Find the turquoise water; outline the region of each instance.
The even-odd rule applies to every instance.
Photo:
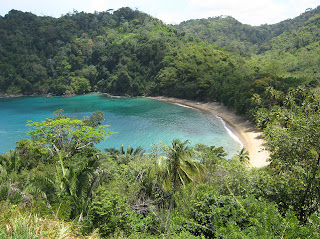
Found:
[[[91,94],[67,98],[57,97],[48,98],[40,96],[32,97],[4,98],[0,99],[0,153],[4,153],[15,147],[15,142],[23,138],[29,138],[26,132],[31,129],[25,125],[28,120],[37,121],[41,121],[53,116],[53,112],[59,109],[63,109],[67,116],[76,116],[79,118],[89,115],[98,110],[104,112],[106,120],[105,124],[110,125],[110,131],[117,132],[96,146],[102,150],[107,147],[114,147],[118,148],[122,145],[135,147],[142,146],[148,151],[152,143],[161,141],[165,144],[170,144],[173,139],[177,138],[183,140],[189,139],[193,145],[197,143],[201,143],[209,145],[223,146],[226,152],[231,156],[236,153],[240,146],[228,133],[225,128],[222,121],[213,115],[203,113],[197,110],[146,98],[108,98],[103,95],[97,94]]]

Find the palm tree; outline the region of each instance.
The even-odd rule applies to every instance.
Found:
[[[171,194],[169,207],[166,224],[168,223],[169,218],[173,203],[173,195],[178,189],[181,185],[185,185],[191,182],[196,178],[201,178],[203,170],[203,166],[198,162],[192,159],[192,150],[186,145],[190,143],[188,140],[180,142],[182,141],[175,139],[172,142],[172,146],[166,146],[166,157],[159,158],[157,165],[156,164],[151,173],[151,175],[155,175],[157,181],[162,187],[166,192],[170,192]]]
[[[127,155],[142,156],[144,153],[145,152],[143,148],[139,146],[134,151],[134,148],[130,146],[128,146],[125,152],[124,147],[123,145],[118,149],[113,147],[109,148],[105,148],[104,150],[108,153],[109,153],[113,156],[123,155]]]
[[[79,221],[81,221],[83,217],[87,215],[90,205],[92,201],[93,195],[94,190],[98,184],[102,176],[105,172],[98,169],[99,164],[97,160],[93,158],[88,160],[84,163],[75,169],[72,165],[62,179],[64,189],[67,193],[72,199],[72,203],[73,209],[71,213],[71,218],[75,218],[79,216]]]
[[[137,156],[138,157],[142,157],[145,152],[145,151],[142,147],[138,147],[135,149],[132,147],[130,146],[129,145],[125,151],[123,144],[119,149],[113,147],[109,148],[105,148],[104,150],[111,155],[112,158],[116,160],[118,164],[128,164],[131,160]]]
[[[190,143],[188,140],[181,142],[180,140],[174,139],[172,142],[172,146],[167,146],[166,150],[167,152],[167,157],[161,158],[158,164],[161,174],[160,180],[162,181],[161,185],[166,192],[170,192],[174,193],[181,185],[185,185],[191,182],[196,178],[200,177],[203,170],[202,165],[198,162],[192,159],[192,150],[186,145]]]
[[[238,152],[237,157],[238,157],[240,162],[245,163],[243,164],[248,165],[250,164],[250,160],[249,153],[245,148],[243,148]]]
[[[79,216],[79,221],[81,221],[83,217],[87,215],[91,202],[92,202],[93,192],[100,180],[102,176],[105,172],[98,169],[99,163],[99,159],[94,157],[89,159],[84,159],[82,163],[78,167],[73,166],[65,167],[63,161],[61,157],[59,157],[59,162],[57,166],[57,170],[55,174],[54,178],[49,178],[45,176],[36,176],[27,186],[26,191],[35,194],[42,194],[46,200],[48,205],[46,193],[54,194],[59,197],[68,196],[71,200],[71,213],[70,218],[73,219]]]

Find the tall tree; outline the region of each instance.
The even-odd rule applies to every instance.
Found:
[[[189,141],[182,141],[175,139],[172,142],[172,146],[166,146],[165,149],[166,153],[166,157],[160,157],[158,161],[155,169],[157,170],[157,179],[160,183],[162,187],[166,192],[170,192],[175,193],[181,185],[185,185],[191,182],[196,178],[200,178],[203,168],[201,164],[192,158],[192,149],[188,147]]]
[[[198,162],[192,159],[192,150],[188,147],[189,141],[181,141],[175,138],[172,142],[172,146],[166,146],[165,149],[166,153],[166,157],[160,157],[157,163],[153,169],[157,181],[162,187],[165,191],[171,193],[169,207],[166,224],[167,224],[170,217],[171,210],[173,206],[173,198],[174,194],[178,189],[181,185],[185,185],[202,176],[203,169],[202,165]]]
[[[88,213],[91,204],[94,191],[105,172],[104,170],[99,169],[100,163],[98,156],[95,156],[90,159],[82,158],[80,164],[76,166],[72,165],[67,168],[60,156],[56,166],[56,171],[53,178],[42,175],[36,175],[26,187],[26,192],[37,194],[42,194],[47,201],[47,194],[55,195],[64,202],[70,201],[70,218],[73,219],[79,217],[78,220],[81,221]],[[47,203],[49,203],[48,199]]]
[[[286,211],[292,205],[298,217],[301,221],[305,222],[309,216],[320,208],[319,198],[320,198],[320,147],[320,117],[318,114],[308,116],[307,118],[303,117],[297,118],[291,127],[285,128],[275,125],[267,127],[266,132],[268,141],[267,146],[271,154],[271,166],[274,171],[274,175],[272,185],[272,192],[267,196],[272,200],[276,201],[282,211]]]
[[[88,119],[81,120],[77,119],[71,119],[61,114],[61,111],[56,111],[57,117],[53,118],[49,118],[44,121],[39,122],[35,122],[29,121],[27,125],[36,127],[37,128],[29,133],[32,137],[33,142],[39,144],[48,149],[52,156],[56,154],[63,156],[69,157],[85,148],[92,146],[97,143],[105,139],[109,135],[113,133],[104,131],[109,125],[105,125],[96,127],[91,126],[98,126],[98,122],[93,122],[100,118],[96,117],[93,117],[92,120]],[[94,114],[98,116],[98,113]]]

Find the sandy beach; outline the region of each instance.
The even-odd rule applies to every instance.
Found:
[[[246,149],[249,153],[251,167],[262,167],[268,165],[267,159],[269,158],[269,154],[264,148],[265,141],[262,136],[262,132],[253,125],[247,118],[237,115],[231,110],[224,106],[220,104],[215,102],[205,103],[196,102],[188,100],[174,98],[168,97],[149,97],[151,98],[171,103],[180,104],[205,111],[216,115],[222,118],[226,122],[227,128],[231,130],[233,134],[237,136],[240,140]]]

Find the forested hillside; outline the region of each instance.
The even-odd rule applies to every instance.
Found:
[[[231,16],[226,16],[214,17],[206,19],[196,19],[183,22],[178,25],[174,25],[175,28],[182,30],[189,34],[196,36],[200,39],[209,43],[223,48],[230,51],[237,52],[243,55],[252,54],[259,54],[270,49],[273,45],[277,45],[272,39],[283,34],[288,34],[296,32],[300,28],[305,26],[309,19],[320,13],[320,7],[313,9],[307,9],[306,12],[293,19],[290,19],[271,25],[266,24],[258,26],[251,26],[246,24],[242,24]],[[304,34],[298,36],[294,35],[290,37],[298,44]],[[308,31],[304,31],[305,35],[309,35]]]
[[[125,7],[112,13],[106,12],[91,14],[74,12],[57,19],[49,17],[39,17],[32,14],[13,10],[0,19],[0,93],[4,95],[27,94],[48,94],[65,95],[80,94],[95,91],[105,92],[122,95],[164,95],[201,100],[214,100],[219,101],[241,113],[247,112],[250,107],[250,97],[255,93],[261,93],[268,86],[274,86],[276,80],[280,88],[287,88],[302,83],[316,85],[319,77],[318,62],[319,54],[317,9],[307,12],[296,18],[273,25],[264,25],[257,27],[242,24],[231,17],[191,20],[176,26],[182,30],[163,24],[160,20],[153,18],[146,14]]]
[[[29,121],[31,139],[16,141],[16,148],[0,156],[0,238],[70,238],[229,238],[320,238],[320,99],[319,95],[320,51],[320,6],[299,16],[273,25],[251,26],[242,24],[232,17],[221,17],[188,21],[172,27],[144,13],[127,8],[91,14],[74,12],[58,18],[42,17],[13,10],[0,19],[0,92],[2,96],[21,94],[52,94],[69,96],[95,91],[134,96],[143,95],[164,95],[206,101],[218,101],[241,114],[245,114],[262,130],[267,141],[266,148],[270,153],[270,165],[264,168],[247,168],[250,161],[247,150],[243,149],[227,161],[223,148],[201,145],[190,147],[188,141],[174,140],[171,145],[153,144],[152,150],[146,154],[142,148],[134,149],[127,145],[119,149],[109,148],[102,152],[94,146],[102,140],[112,140],[112,132],[108,132],[103,113],[98,111],[82,119],[69,118],[60,110],[55,112],[53,117],[39,122]]]
[[[148,90],[158,71],[162,60],[171,45],[179,45],[183,37],[180,32],[163,24],[158,20],[152,18],[145,14],[127,8],[123,8],[111,14],[107,12],[94,14],[78,13],[69,14],[58,19],[47,17],[38,17],[32,14],[12,10],[6,16],[1,18],[1,91],[8,94],[25,93],[29,94],[34,93],[41,94],[50,92],[58,95],[89,92],[98,90],[121,94],[140,95]]]

